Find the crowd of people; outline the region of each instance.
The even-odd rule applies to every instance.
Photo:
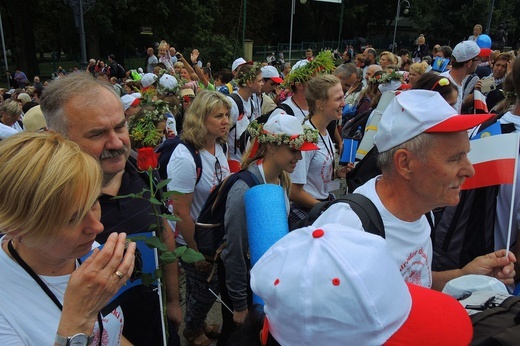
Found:
[[[438,254],[432,241],[443,209],[456,207],[461,200],[461,185],[476,173],[469,159],[469,134],[484,123],[514,124],[514,132],[520,132],[520,62],[515,53],[480,48],[473,37],[452,47],[435,45],[431,52],[422,34],[414,51],[400,50],[397,54],[368,47],[356,55],[352,46],[346,49],[338,66],[334,53],[325,49],[315,56],[311,48],[294,66],[285,61],[279,66],[236,58],[227,69],[216,72],[202,63],[198,48],[184,55],[164,41],[149,49],[140,69],[126,71],[111,53],[105,61],[91,59],[85,72],[62,73],[45,85],[35,76],[33,85],[22,75],[17,89],[1,90],[0,119],[0,209],[2,300],[0,307],[0,344],[24,344],[163,345],[162,310],[156,288],[143,286],[139,293],[110,312],[102,309],[133,272],[135,246],[125,241],[126,236],[142,232],[157,222],[148,201],[130,196],[148,187],[149,176],[137,168],[136,150],[149,146],[159,151],[169,140],[182,140],[168,155],[162,175],[152,171],[155,179],[169,178],[164,189],[179,192],[162,209],[180,218],[176,221],[164,220],[164,243],[169,251],[184,245],[196,251],[195,223],[210,193],[233,174],[247,170],[258,184],[274,184],[282,187],[288,229],[306,219],[317,204],[336,199],[341,180],[348,180],[349,191],[367,196],[379,211],[385,228],[385,239],[364,233],[360,218],[347,203],[332,204],[310,227],[294,231],[275,244],[255,266],[251,266],[244,196],[251,186],[238,179],[229,192],[224,217],[225,246],[219,256],[192,263],[181,260],[165,267],[166,311],[169,334],[168,345],[180,345],[179,325],[184,318],[183,336],[190,345],[296,344],[310,341],[341,345],[346,338],[374,343],[415,344],[417,335],[411,320],[421,315],[421,327],[431,344],[467,345],[471,339],[471,324],[461,304],[440,292],[450,280],[469,274],[490,276],[513,288],[517,280],[518,232],[515,220],[511,249],[504,249],[509,207],[520,216],[520,197],[511,204],[512,185],[501,185],[496,209],[495,247],[451,268],[434,267]],[[355,137],[361,154],[345,165],[337,165],[346,140]],[[222,302],[222,325],[207,323],[206,317],[218,297]],[[419,303],[430,299],[436,303],[435,309],[451,311],[448,321]],[[386,297],[380,311],[369,308],[373,296]],[[186,297],[179,294],[179,271],[186,276]],[[105,245],[81,263],[76,260],[88,254],[94,242]],[[253,291],[265,301],[264,311],[253,304]],[[333,288],[349,281],[355,283],[342,294]],[[304,283],[303,275],[330,283]],[[26,310],[34,311],[28,329]]]

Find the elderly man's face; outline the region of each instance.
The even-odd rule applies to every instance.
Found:
[[[124,170],[129,155],[130,145],[130,139],[122,104],[115,94],[105,89],[100,87],[98,93],[96,107],[86,107],[84,98],[81,95],[71,99],[65,106],[65,111],[68,116],[68,137],[79,145],[83,150],[99,160],[103,171],[107,175],[113,175]]]
[[[460,189],[466,178],[474,176],[475,172],[473,167],[467,156],[470,146],[466,130],[458,132],[452,133],[435,134],[431,148],[425,160],[421,161],[415,154],[411,153],[409,183],[410,188],[418,198],[417,202],[425,205],[432,209],[439,207],[458,205],[460,198]]]

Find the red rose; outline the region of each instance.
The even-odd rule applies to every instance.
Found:
[[[154,152],[153,148],[149,147],[145,147],[137,150],[138,155],[137,156],[137,163],[138,169],[144,171],[148,171],[149,168],[154,169],[156,169],[158,165],[158,154]]]

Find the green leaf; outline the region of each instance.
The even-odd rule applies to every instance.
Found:
[[[160,257],[159,257],[162,262],[162,264],[166,265],[175,262],[177,259],[177,257],[174,252],[169,251],[165,251],[167,252],[162,253]]]
[[[152,248],[156,248],[161,251],[167,251],[166,245],[156,236],[149,237],[151,238],[146,239],[145,243],[148,247]]]
[[[141,276],[141,278],[143,285],[148,286],[152,285],[153,284],[155,280],[152,274],[148,273],[143,273]]]
[[[146,236],[128,236],[127,239],[128,239],[135,242],[138,241],[145,241],[149,238]]]
[[[115,196],[110,199],[116,200],[116,199],[133,198],[138,198],[137,195],[138,194],[133,193],[132,194],[116,196]]]
[[[168,214],[161,214],[160,217],[163,217],[161,218],[166,219],[172,221],[178,221],[182,220],[178,217],[174,215]]]
[[[176,193],[173,191],[167,191],[162,193],[163,199],[168,199],[173,195]]]
[[[163,277],[163,270],[161,268],[157,268],[154,272],[154,277],[157,279],[159,279]]]
[[[151,197],[149,198],[151,199],[149,199],[152,204],[158,205],[162,205],[163,203],[156,199],[157,198]]]
[[[188,247],[181,257],[183,261],[187,262],[188,263],[193,263],[199,261],[205,260],[204,256],[200,253]]]
[[[153,223],[149,225],[148,230],[151,231],[157,229],[157,224],[155,223]]]
[[[167,185],[169,181],[165,180],[161,181],[158,185],[157,183],[156,189],[158,190],[161,189]]]
[[[182,256],[185,252],[187,248],[186,246],[183,246],[179,247],[174,250],[174,254],[178,257],[182,257]]]

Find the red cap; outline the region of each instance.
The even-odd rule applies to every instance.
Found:
[[[452,346],[467,346],[471,341],[473,334],[473,329],[471,321],[466,311],[460,303],[452,297],[440,292],[427,288],[408,283],[407,284],[412,300],[412,306],[408,318],[400,328],[386,341],[385,346],[409,345],[411,340],[416,340],[418,344],[425,346],[449,345]]]

